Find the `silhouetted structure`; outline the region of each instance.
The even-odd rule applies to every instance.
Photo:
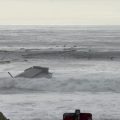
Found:
[[[63,116],[63,120],[92,120],[92,114],[90,113],[80,113],[80,110],[78,109],[74,111],[76,112],[74,113],[64,113]]]

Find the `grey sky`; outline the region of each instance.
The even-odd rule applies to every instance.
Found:
[[[75,24],[84,25],[88,24],[105,25],[115,25],[119,24],[120,26],[120,0],[0,0],[0,24],[33,24],[46,25],[53,24],[53,25],[60,24]]]

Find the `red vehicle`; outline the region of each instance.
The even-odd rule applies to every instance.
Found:
[[[74,111],[76,112],[74,113],[64,113],[63,116],[63,120],[92,120],[92,114],[90,113],[80,113],[80,110],[78,109]]]

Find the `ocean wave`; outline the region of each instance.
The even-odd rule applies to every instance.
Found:
[[[3,63],[9,63],[15,61],[26,61],[30,59],[83,59],[92,60],[90,59],[95,60],[93,59],[98,60],[96,59],[101,60],[119,60],[120,58],[120,51],[118,50],[110,50],[106,49],[102,50],[102,48],[100,49],[95,49],[79,48],[55,48],[39,49],[23,49],[25,48],[11,51],[7,50],[8,51],[2,50],[0,50],[0,61],[1,65]]]
[[[18,78],[13,78],[15,79],[9,78],[0,78],[0,89],[10,89],[12,88],[24,90],[36,91],[55,92],[120,92],[120,86],[119,88],[120,82],[120,77],[119,77],[115,79],[113,77],[109,78],[100,77],[92,78],[90,79],[88,75],[88,78],[67,78],[61,77],[57,78],[55,77],[51,79],[43,78],[34,79]]]

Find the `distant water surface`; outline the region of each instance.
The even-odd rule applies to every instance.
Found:
[[[1,49],[6,48],[22,48],[20,47],[29,48],[33,48],[52,47],[74,47],[72,46],[77,47],[91,49],[110,49],[119,50],[120,42],[120,26],[0,26],[0,47]]]

